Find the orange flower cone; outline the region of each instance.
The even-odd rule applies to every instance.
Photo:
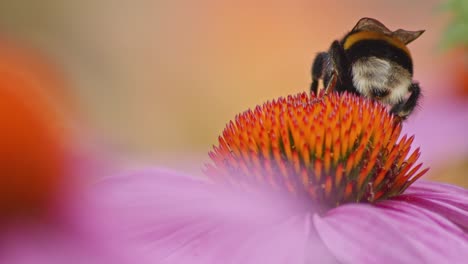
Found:
[[[234,122],[230,123],[219,138],[219,145],[209,154],[214,163],[208,166],[207,172],[214,181],[221,181],[247,188],[252,185],[269,185],[274,189],[284,189],[297,196],[306,196],[327,207],[334,207],[346,202],[373,202],[400,194],[413,182],[424,174],[428,169],[420,170],[423,164],[415,164],[420,154],[418,148],[410,153],[410,147],[414,137],[400,136],[401,126],[381,105],[373,101],[352,95],[331,94],[323,97],[308,96],[304,93],[266,103],[252,111],[247,111],[237,116]]]
[[[0,38],[0,92],[0,221],[11,217],[36,215],[52,210],[53,197],[58,193],[64,171],[65,156],[63,127],[52,99],[47,96],[46,91],[58,89],[59,80],[41,58],[28,51],[16,47]]]

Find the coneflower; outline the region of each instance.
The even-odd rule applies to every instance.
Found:
[[[17,264],[46,264],[63,263],[84,264],[121,263],[99,246],[91,235],[85,233],[80,211],[74,202],[79,197],[76,192],[77,174],[85,171],[73,156],[72,143],[68,141],[71,137],[70,132],[65,129],[65,122],[50,99],[47,91],[65,88],[57,84],[58,77],[54,68],[33,50],[19,47],[10,41],[0,38],[0,191],[0,263]]]
[[[110,220],[104,233],[111,243],[126,245],[126,249],[152,263],[371,263],[463,263],[468,257],[468,191],[458,187],[418,180],[427,170],[418,162],[419,150],[411,147],[413,137],[400,136],[401,125],[378,103],[350,94],[331,94],[319,97],[299,94],[269,102],[241,114],[229,123],[210,154],[212,161],[206,168],[207,179],[200,179],[161,169],[148,170],[110,178],[98,185],[95,194],[98,207],[103,219],[111,219],[120,212],[117,221]]]

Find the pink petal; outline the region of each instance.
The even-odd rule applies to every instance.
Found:
[[[464,188],[457,186],[449,184],[424,180],[418,180],[409,187],[405,192],[405,194],[410,194],[414,193],[418,194],[427,195],[433,194],[438,195],[446,195],[446,194],[450,195],[458,196],[465,201],[468,201],[468,190]]]
[[[403,126],[403,134],[416,135],[413,144],[415,146],[421,146],[421,156],[419,160],[432,166],[436,166],[448,161],[468,155],[468,140],[466,140],[466,132],[468,129],[468,104],[462,100],[456,100],[456,98],[448,97],[442,100],[438,97],[439,100],[435,100],[431,102],[423,103],[421,110],[414,113]],[[435,124],[434,120],[443,120],[443,124]]]
[[[453,233],[455,235],[468,240],[468,234],[465,232],[458,226],[444,216],[432,211],[418,205],[413,204],[403,200],[391,200],[389,201],[384,201],[376,205],[380,208],[392,210],[402,213],[410,217],[413,217],[421,221],[425,219],[429,221],[437,224],[447,232]]]
[[[155,169],[118,177],[110,178],[97,185],[92,198],[97,205],[96,214],[101,217],[95,221],[102,223],[96,226],[106,226],[106,230],[101,230],[103,239],[117,248],[124,248],[129,251],[127,255],[142,256],[137,263],[207,263],[304,263],[306,258],[324,260],[330,258],[328,251],[320,247],[321,243],[315,239],[308,215],[289,199],[268,193],[255,195],[245,191],[236,192],[215,186],[189,176],[165,170]]]
[[[387,209],[385,206],[379,207],[368,205],[344,205],[332,210],[322,218],[316,216],[314,220],[318,233],[331,252],[343,263],[461,263],[468,258],[468,240],[460,229],[442,217],[424,209],[394,201],[386,203]]]
[[[407,189],[404,195],[402,195],[396,198],[397,200],[404,201],[411,204],[419,206],[443,216],[459,226],[467,232],[468,232],[468,190],[464,189],[460,187],[441,183],[426,181],[418,181]]]
[[[81,235],[70,230],[55,226],[35,226],[28,225],[24,226],[18,226],[12,230],[2,230],[2,235],[0,239],[1,248],[0,253],[0,263],[17,264],[61,264],[65,263],[72,264],[104,264],[111,263],[120,264],[133,262],[125,262],[121,259],[106,253],[101,249],[100,244]]]

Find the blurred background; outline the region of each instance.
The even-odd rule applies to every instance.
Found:
[[[427,30],[421,37],[409,45],[415,65],[415,80],[420,82],[424,95],[421,105],[407,123],[405,132],[416,135],[415,146],[421,146],[422,158],[432,169],[428,176],[438,180],[455,183],[468,188],[468,126],[467,1],[417,0],[413,1],[399,0],[330,1],[294,0],[285,1],[147,0],[84,0],[80,1],[52,0],[1,0],[0,5],[0,38],[37,50],[57,66],[67,83],[62,90],[47,91],[67,116],[76,130],[89,135],[90,148],[105,149],[120,166],[131,168],[145,164],[160,165],[201,174],[202,163],[208,161],[207,154],[228,121],[238,113],[270,99],[309,90],[311,62],[317,52],[327,50],[332,41],[342,37],[362,16],[375,17],[391,29]]]

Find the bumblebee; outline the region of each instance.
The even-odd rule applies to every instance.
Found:
[[[342,92],[346,91],[377,100],[385,104],[391,112],[402,120],[406,119],[417,105],[421,93],[419,84],[413,81],[413,65],[410,53],[406,45],[418,38],[425,30],[409,31],[401,29],[392,31],[376,19],[370,18],[361,18],[350,32],[345,35],[343,39],[333,41],[328,51],[318,53],[314,60],[312,67],[312,83],[310,89],[312,93],[318,94],[320,91],[318,86],[319,80],[322,80],[325,93],[332,91]]]

